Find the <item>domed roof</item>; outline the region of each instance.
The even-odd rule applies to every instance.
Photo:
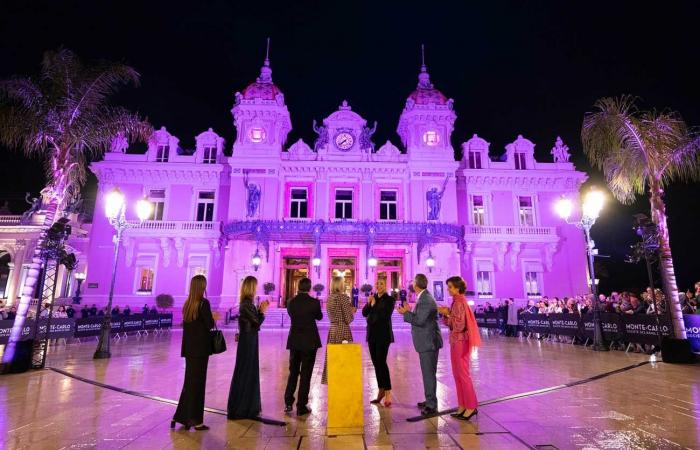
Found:
[[[416,105],[428,105],[432,104],[441,105],[446,105],[448,102],[448,98],[437,89],[433,85],[430,81],[426,66],[423,64],[421,67],[421,72],[418,77],[419,81],[416,89],[409,95],[409,99]]]
[[[272,71],[269,64],[269,59],[266,58],[263,66],[261,69],[260,76],[243,90],[242,95],[243,99],[250,100],[254,99],[269,100],[275,100],[278,95],[282,93],[280,89],[272,82]]]

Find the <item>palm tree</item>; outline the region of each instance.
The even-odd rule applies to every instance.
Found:
[[[602,98],[595,103],[595,111],[585,115],[582,127],[582,139],[584,151],[592,165],[602,170],[613,196],[624,204],[633,203],[637,194],[643,195],[648,191],[652,219],[658,228],[660,265],[664,290],[668,299],[674,333],[677,338],[686,338],[685,330],[674,271],[664,199],[664,189],[667,184],[676,181],[694,181],[700,179],[700,138],[690,131],[677,112],[639,111],[635,105],[636,97],[622,96],[618,98]]]
[[[60,215],[67,205],[79,199],[81,186],[86,182],[87,161],[101,157],[116,136],[121,135],[130,141],[145,140],[150,136],[151,126],[137,115],[124,108],[110,105],[107,99],[122,86],[130,84],[138,85],[139,75],[134,69],[124,64],[105,62],[85,64],[69,49],[44,52],[40,76],[36,79],[16,77],[0,81],[0,144],[23,151],[28,156],[37,156],[43,160],[47,184],[42,193],[45,216],[43,227],[46,231]],[[45,232],[37,243],[22,293],[9,343],[3,356],[3,363],[12,360],[14,346],[20,334],[38,279]]]

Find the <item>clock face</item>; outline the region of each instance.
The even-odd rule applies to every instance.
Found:
[[[335,144],[337,148],[343,151],[349,150],[354,144],[354,138],[352,134],[348,132],[339,132],[335,137]]]

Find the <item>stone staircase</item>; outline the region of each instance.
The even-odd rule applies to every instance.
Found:
[[[290,319],[285,308],[269,308],[265,315],[265,320],[262,325],[261,329],[288,329],[290,325]],[[394,330],[410,330],[410,324],[403,321],[403,317],[396,312],[392,316],[392,324]],[[366,329],[366,320],[363,316],[359,308],[355,315],[355,318],[349,327],[354,330],[362,330]],[[322,320],[318,322],[319,328],[329,328],[330,324],[326,313],[324,310],[324,316]],[[237,328],[237,323],[232,321],[224,328]]]

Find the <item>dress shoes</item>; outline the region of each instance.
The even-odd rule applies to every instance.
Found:
[[[418,408],[421,409],[425,408],[426,404],[426,402],[418,402],[417,405]]]
[[[297,409],[297,416],[303,416],[311,413],[311,409],[305,406],[304,407],[298,408]]]
[[[435,408],[427,407],[427,406],[421,409],[421,415],[425,417],[434,415],[439,411]]]
[[[291,412],[293,410],[293,406],[290,404],[286,404],[288,405],[285,405],[284,411],[287,413]]]

